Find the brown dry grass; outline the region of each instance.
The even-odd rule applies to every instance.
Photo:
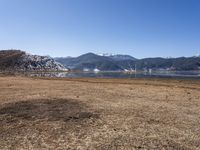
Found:
[[[130,80],[126,79],[50,79],[46,78],[42,79],[19,77],[0,77],[0,149],[109,149],[192,149],[190,150],[200,149],[200,80],[185,80],[149,79],[134,79]]]

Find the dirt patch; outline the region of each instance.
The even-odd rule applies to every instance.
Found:
[[[86,141],[84,140],[86,133],[90,133],[90,129],[100,117],[99,113],[91,111],[85,104],[76,100],[62,99],[55,99],[51,100],[45,99],[43,100],[21,101],[13,103],[8,103],[0,106],[0,138],[1,140],[0,145],[0,149],[54,149],[58,147],[58,143],[62,144],[62,146],[67,147],[67,149],[73,148],[74,144],[73,142],[79,143],[82,145],[79,140]]]
[[[57,121],[62,121],[66,122],[70,120],[76,120],[74,121],[80,120],[94,118],[99,118],[98,114],[95,114],[86,110],[86,106],[82,103],[79,102],[75,100],[58,99],[54,100],[39,100],[25,101],[21,101],[14,103],[4,104],[4,105],[0,107],[0,115],[1,121],[11,122],[15,121],[24,120],[32,121],[40,119],[40,120]]]

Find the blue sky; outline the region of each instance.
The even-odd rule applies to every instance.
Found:
[[[116,53],[129,54],[137,58],[152,57],[160,56],[165,57],[171,56],[175,57],[184,56],[192,56],[200,53],[200,0],[0,0],[0,49],[22,49],[34,54],[55,56],[77,56],[86,52],[103,53]]]

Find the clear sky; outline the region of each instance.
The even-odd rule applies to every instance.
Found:
[[[22,49],[34,54],[55,56],[77,56],[86,52],[103,53],[116,53],[129,54],[138,58],[163,56],[162,57],[174,56],[172,57],[185,56],[192,56],[200,53],[200,0],[0,0],[0,49]]]

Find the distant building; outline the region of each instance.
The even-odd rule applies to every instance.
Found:
[[[100,70],[96,68],[95,67],[94,72],[99,72]]]

